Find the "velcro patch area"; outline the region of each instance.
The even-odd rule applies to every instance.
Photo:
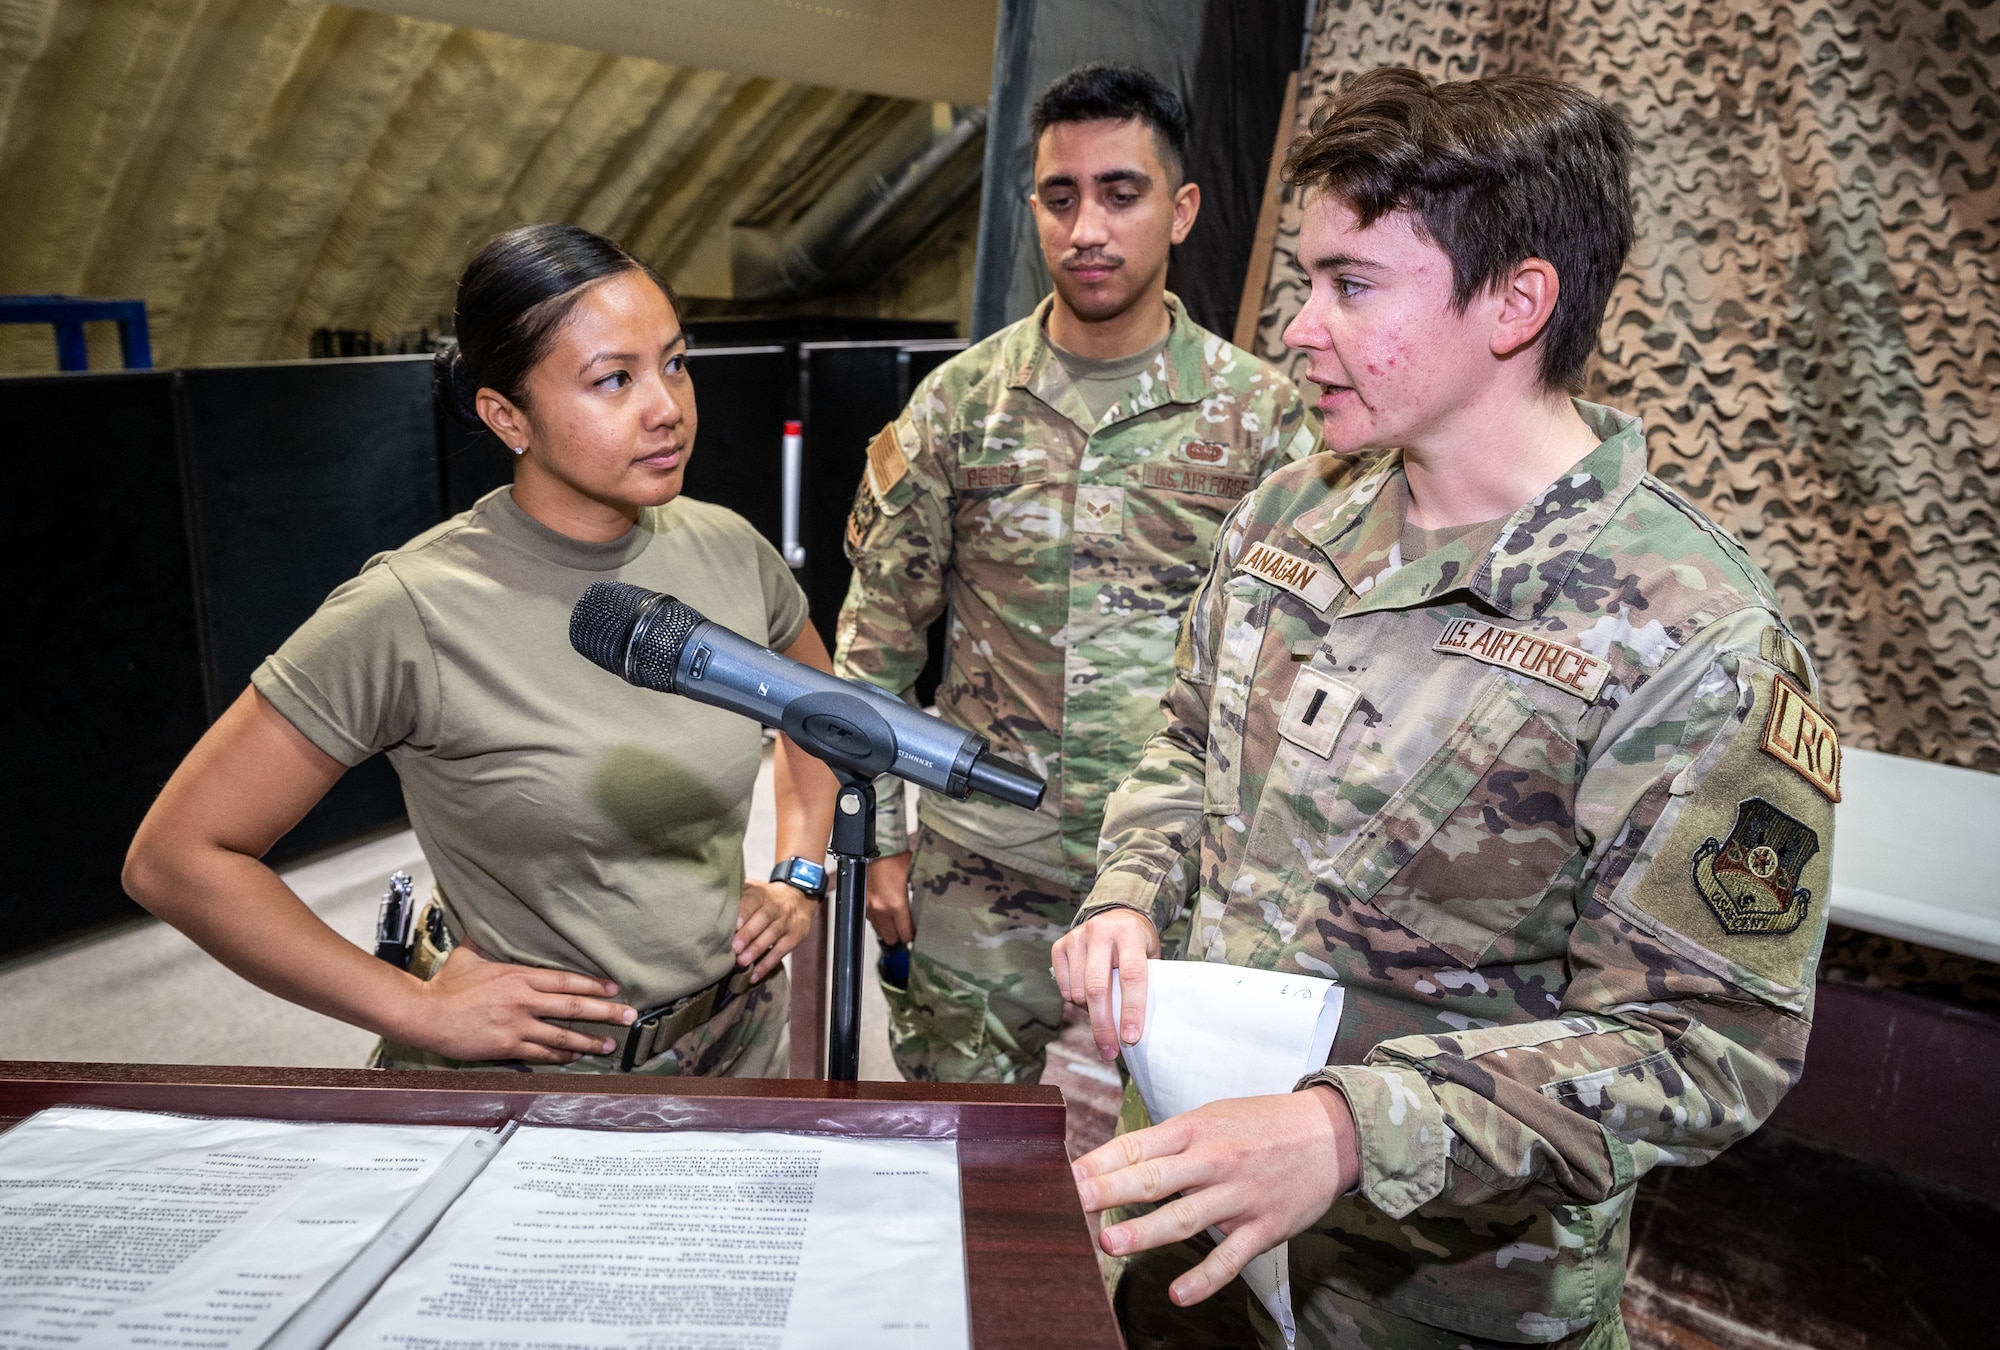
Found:
[[[897,438],[893,423],[885,426],[867,448],[869,483],[879,502],[908,474],[909,464]]]
[[[1147,465],[1143,472],[1143,480],[1146,486],[1184,493],[1240,500],[1254,487],[1254,480],[1247,476],[1227,474],[1207,469],[1174,465]]]
[[[1762,732],[1761,749],[1799,773],[1831,802],[1841,802],[1839,783],[1841,749],[1834,726],[1793,682],[1781,675],[1774,677],[1772,703]]]
[[[1784,1009],[1805,1011],[1827,922],[1835,809],[1833,803],[1801,774],[1762,749],[1760,729],[1767,723],[1784,676],[1761,658],[1743,656],[1734,676],[1748,702],[1724,712],[1714,733],[1721,745],[1701,750],[1702,776],[1686,783],[1678,775],[1665,795],[1649,790],[1631,819],[1645,831],[1638,855],[1608,900],[1610,907],[1658,937],[1677,957]]]
[[[1294,594],[1318,611],[1325,611],[1340,594],[1343,586],[1337,576],[1315,564],[1262,541],[1249,547],[1237,561],[1237,568]]]
[[[1450,621],[1433,648],[1434,652],[1465,655],[1543,682],[1586,699],[1595,699],[1610,673],[1611,664],[1580,648],[1474,619],[1457,619]]]

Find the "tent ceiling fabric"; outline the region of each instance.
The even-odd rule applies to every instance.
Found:
[[[740,221],[781,229],[813,203],[796,188],[858,164],[885,129],[925,113],[926,105],[873,93],[593,50],[392,14],[289,0],[3,0],[0,16],[0,292],[60,292],[145,298],[161,365],[304,357],[315,328],[397,333],[436,325],[468,249],[496,231],[529,220],[569,220],[611,235],[661,270],[689,298],[731,296],[731,226]],[[48,332],[0,326],[0,370],[53,369],[53,342]],[[953,283],[935,278],[918,287],[937,300]],[[894,20],[902,5],[854,3]],[[926,262],[942,276],[953,256]]]
[[[539,0],[355,0],[359,7],[607,52],[801,83],[822,85],[910,99],[985,105],[990,81],[997,0]]]

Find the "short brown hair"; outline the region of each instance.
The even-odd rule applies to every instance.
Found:
[[[1400,209],[1452,260],[1455,304],[1461,309],[1518,263],[1534,256],[1552,263],[1560,280],[1557,305],[1539,340],[1539,375],[1545,388],[1578,390],[1617,278],[1634,240],[1634,223],[1629,182],[1633,135],[1622,112],[1567,83],[1530,74],[1437,84],[1408,68],[1380,68],[1359,75],[1322,103],[1283,166],[1287,183],[1332,195],[1353,210],[1364,227]]]

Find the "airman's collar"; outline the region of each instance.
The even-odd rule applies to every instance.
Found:
[[[1045,297],[1028,319],[1016,325],[1005,341],[1002,364],[1011,387],[1024,389],[1087,431],[1094,431],[1164,405],[1197,403],[1208,394],[1209,385],[1205,347],[1210,336],[1194,323],[1177,297],[1170,292],[1164,297],[1171,316],[1170,333],[1159,359],[1136,378],[1136,394],[1109,408],[1101,422],[1093,424],[1071,379],[1047,337],[1046,324],[1055,297]]]
[[[1495,611],[1520,620],[1540,614],[1560,595],[1575,565],[1646,472],[1646,448],[1639,418],[1577,399],[1576,409],[1601,442],[1571,469],[1508,519],[1489,551],[1474,559],[1462,543],[1453,543],[1409,564],[1401,562],[1399,548],[1408,498],[1400,451],[1389,451],[1367,466],[1343,493],[1293,519],[1291,530],[1327,556],[1357,600],[1347,613],[1418,606],[1456,590],[1468,591]]]

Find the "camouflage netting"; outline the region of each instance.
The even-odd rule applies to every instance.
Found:
[[[1588,395],[1645,416],[1652,467],[1739,536],[1774,580],[1822,668],[1826,700],[1851,745],[2000,772],[2000,548],[1996,548],[1994,486],[2000,451],[1989,381],[2000,374],[1999,250],[2000,5],[1917,0],[1647,4],[1642,0],[1320,0],[1301,92],[1298,126],[1347,72],[1403,63],[1442,79],[1526,70],[1560,75],[1627,109],[1636,128],[1639,242],[1612,303]],[[1287,197],[1258,339],[1265,355],[1287,362],[1279,333],[1302,303],[1306,283],[1295,258],[1300,204]]]

